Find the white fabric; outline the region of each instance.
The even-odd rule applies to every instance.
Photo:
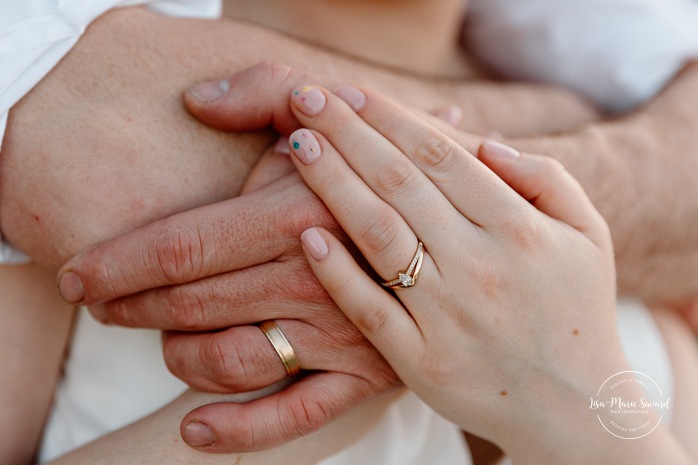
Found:
[[[220,16],[221,0],[0,0],[0,149],[6,127],[8,110],[36,85],[71,49],[92,21],[110,9],[143,4],[156,11],[170,15],[209,18]],[[30,259],[2,242],[0,237],[0,263],[26,263]]]
[[[41,462],[48,461],[138,419],[170,402],[184,390],[185,386],[168,372],[161,355],[160,332],[102,326],[81,310],[64,376],[57,390],[51,415],[48,421],[41,450]],[[385,416],[358,442],[351,447],[324,461],[322,465],[467,465],[471,463],[459,429],[435,414],[413,394],[408,394],[391,406]]]
[[[651,313],[642,302],[628,299],[622,299],[618,301],[617,319],[621,341],[633,371],[637,371],[646,375],[656,382],[662,394],[674,398],[674,380],[671,362],[659,329]],[[664,414],[664,420],[669,426],[672,416],[672,409],[667,409]],[[654,390],[650,395],[656,395],[655,401],[661,403],[664,399]]]
[[[64,376],[56,392],[54,403],[45,432],[40,456],[42,462],[51,460],[162,407],[183,392],[185,386],[168,372],[161,355],[160,334],[155,331],[103,326],[97,323],[83,310],[79,316]],[[407,395],[391,407],[387,415],[357,444],[325,461],[323,465],[397,465],[466,464],[471,463],[462,444],[462,438],[457,428],[436,415],[413,395]],[[655,323],[648,309],[636,301],[621,300],[618,304],[618,321],[623,344],[633,369],[651,377],[666,394],[673,397],[673,378],[670,361]]]
[[[586,96],[610,112],[626,111],[654,96],[687,61],[698,56],[698,0],[472,0],[465,31],[465,41],[478,57],[507,77],[566,85]]]

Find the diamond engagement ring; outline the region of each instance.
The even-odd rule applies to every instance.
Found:
[[[417,249],[413,258],[407,270],[403,272],[399,272],[397,278],[391,281],[381,283],[382,286],[394,289],[405,289],[414,286],[423,261],[424,251],[424,244],[419,240]]]

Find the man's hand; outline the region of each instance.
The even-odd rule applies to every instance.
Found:
[[[242,197],[178,214],[94,248],[72,260],[65,269],[61,282],[62,293],[83,300],[103,321],[121,325],[166,329],[164,357],[172,372],[197,389],[216,392],[242,392],[266,386],[286,378],[286,370],[262,331],[251,324],[274,318],[291,343],[307,375],[283,392],[246,404],[215,404],[192,411],[183,421],[184,427],[192,421],[208,425],[215,434],[215,444],[190,443],[215,452],[254,450],[274,446],[314,430],[359,403],[400,385],[399,381],[386,362],[341,313],[311,273],[301,249],[300,234],[309,224],[319,225],[341,233],[324,206],[294,173]],[[76,276],[82,282],[73,290],[66,289],[67,282],[77,285]]]

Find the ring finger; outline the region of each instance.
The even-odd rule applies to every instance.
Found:
[[[393,281],[401,274],[407,273],[413,259],[423,253],[423,266],[435,270],[431,257],[424,250],[418,250],[419,241],[412,228],[394,208],[375,194],[364,182],[323,135],[306,129],[302,129],[293,133],[290,138],[291,149],[296,156],[294,161],[307,184],[321,198],[373,268],[385,282]],[[436,284],[437,274],[429,272],[424,279]],[[422,240],[439,243],[432,234]],[[420,294],[420,299],[428,298],[427,294]]]
[[[376,206],[382,203],[395,212],[391,216],[401,217],[418,238],[424,241],[433,256],[449,255],[454,238],[453,231],[471,232],[475,226],[458,212],[438,188],[410,159],[399,147],[365,121],[342,99],[327,90],[314,86],[304,86],[294,90],[291,100],[294,112],[303,124],[321,134],[314,147],[308,147],[302,139],[312,137],[307,129],[294,132],[291,142],[300,164],[296,163],[308,184],[322,198],[343,183],[348,185],[349,191],[340,201],[346,204],[351,203],[356,210],[361,210],[363,206],[352,192],[367,190],[380,201],[368,205]],[[433,140],[443,141],[444,146],[453,141],[424,123],[408,128],[413,132],[430,130]],[[402,250],[403,258],[414,252],[417,242],[413,240],[410,244],[411,251]],[[331,210],[340,207],[337,203],[326,203]],[[463,151],[459,156],[472,158]],[[334,168],[341,165],[346,165],[342,170]],[[330,181],[318,179],[325,175]],[[382,232],[382,225],[378,224],[377,229]],[[386,243],[379,241],[379,249]],[[373,248],[369,246],[369,260]],[[387,218],[383,223],[388,223],[393,218]],[[329,187],[320,191],[317,187]],[[360,248],[362,244],[354,238]],[[379,218],[384,218],[382,210]],[[368,210],[375,213],[375,209]]]
[[[167,366],[173,374],[195,388],[211,392],[244,392],[268,386],[287,377],[287,369],[270,341],[258,326],[241,326],[214,333],[193,334],[170,332],[164,334],[164,353]],[[386,362],[379,354],[347,320],[345,325],[331,324],[321,329],[303,321],[278,319],[275,323],[295,353],[301,369],[305,371],[329,371],[357,375],[365,372],[367,367],[382,373],[392,373]]]

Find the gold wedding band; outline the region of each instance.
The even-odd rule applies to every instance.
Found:
[[[394,289],[403,289],[411,287],[415,285],[420,270],[422,265],[424,253],[424,245],[420,240],[415,254],[406,271],[402,272],[398,272],[397,278],[391,281],[381,283],[382,286]]]
[[[281,330],[273,320],[268,320],[259,324],[259,328],[263,331],[269,341],[279,356],[287,372],[288,376],[292,377],[299,373],[301,369],[299,360],[294,350]]]

